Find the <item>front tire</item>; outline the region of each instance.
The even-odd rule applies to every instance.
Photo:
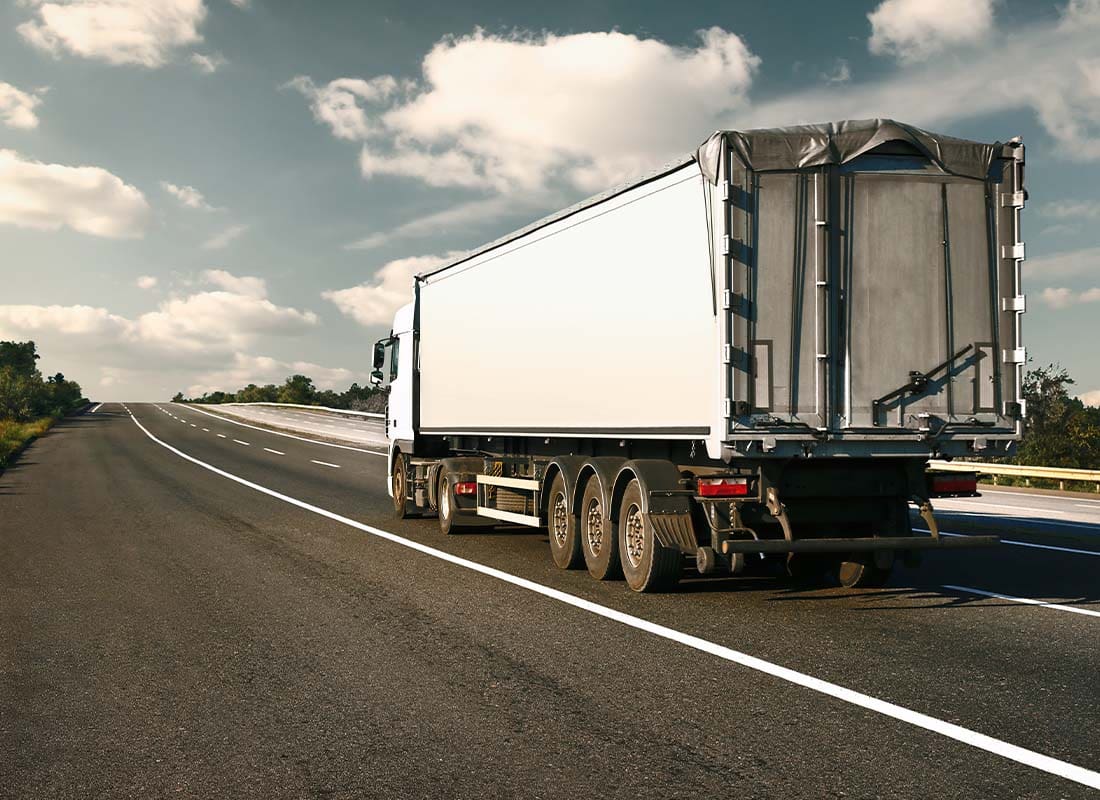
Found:
[[[395,519],[404,519],[408,517],[408,476],[406,460],[398,452],[395,456],[391,484],[393,507],[393,515]]]
[[[621,578],[622,572],[619,556],[617,538],[614,534],[609,517],[604,506],[603,493],[598,478],[592,474],[587,482],[582,502],[580,519],[581,529],[581,547],[584,561],[590,575],[599,581]]]
[[[663,547],[655,536],[653,529],[642,509],[642,492],[638,480],[634,479],[627,486],[620,505],[618,524],[618,545],[624,576],[628,585],[633,591],[645,593],[669,590],[678,583],[683,571],[683,554],[677,549]]]
[[[551,485],[547,507],[547,526],[550,550],[553,562],[559,569],[576,569],[584,563],[576,515],[572,514],[563,475],[559,472],[555,477]]]

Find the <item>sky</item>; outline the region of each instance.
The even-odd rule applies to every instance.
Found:
[[[78,380],[93,400],[158,400],[309,374],[321,388],[367,382],[371,344],[388,331],[393,311],[409,298],[412,274],[691,151],[714,130],[888,116],[946,134],[989,142],[1021,136],[1027,146],[1025,343],[1034,365],[1058,362],[1070,371],[1085,401],[1100,404],[1100,173],[1100,0],[905,0],[762,3],[557,0],[553,3],[235,0],[0,0],[0,339],[36,340],[43,370]]]

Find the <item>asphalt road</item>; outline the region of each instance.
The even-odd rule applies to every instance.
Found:
[[[1046,517],[1078,528],[1021,523],[1023,509],[998,518],[972,506],[943,522],[948,532],[996,529],[1015,542],[995,550],[931,553],[918,570],[898,569],[885,590],[801,589],[778,577],[686,581],[672,594],[647,596],[551,567],[544,534],[523,528],[442,537],[434,520],[389,520],[382,456],[250,428],[174,405],[110,405],[63,423],[0,476],[0,797],[508,797],[1045,798],[1097,796],[1100,783],[1100,591],[1100,531],[1071,500],[1001,496],[1003,505],[1052,505]]]

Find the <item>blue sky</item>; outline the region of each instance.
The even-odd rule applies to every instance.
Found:
[[[989,141],[1021,135],[1029,148],[1025,337],[1035,363],[1062,362],[1090,402],[1100,403],[1100,363],[1093,351],[1100,324],[1100,1],[930,0],[764,3],[556,2],[552,4],[237,0],[6,0],[0,14],[0,338],[34,338],[43,354],[42,368],[78,379],[92,398],[139,400],[275,381],[299,370],[334,388],[365,381],[370,344],[387,330],[391,311],[405,299],[413,272],[689,151],[712,131],[885,115],[949,134]]]

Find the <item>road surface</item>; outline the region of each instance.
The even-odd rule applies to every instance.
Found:
[[[204,409],[245,421],[283,430],[307,434],[314,437],[345,442],[385,450],[387,442],[384,418],[367,418],[351,416],[341,416],[326,412],[284,407],[253,405],[222,404]]]
[[[366,449],[305,441],[170,404],[105,404],[95,413],[65,421],[0,476],[0,797],[488,797],[1095,798],[1100,782],[1100,687],[1098,679],[1100,541],[1088,503],[1005,495],[1000,504],[1046,507],[1050,521],[1083,521],[1078,529],[1022,522],[1023,509],[998,518],[982,506],[961,506],[946,531],[1000,530],[1015,543],[993,550],[929,554],[919,570],[898,569],[885,590],[801,589],[778,577],[685,581],[676,593],[646,596],[551,567],[544,533],[518,528],[443,537],[434,520],[390,520],[383,457]]]

